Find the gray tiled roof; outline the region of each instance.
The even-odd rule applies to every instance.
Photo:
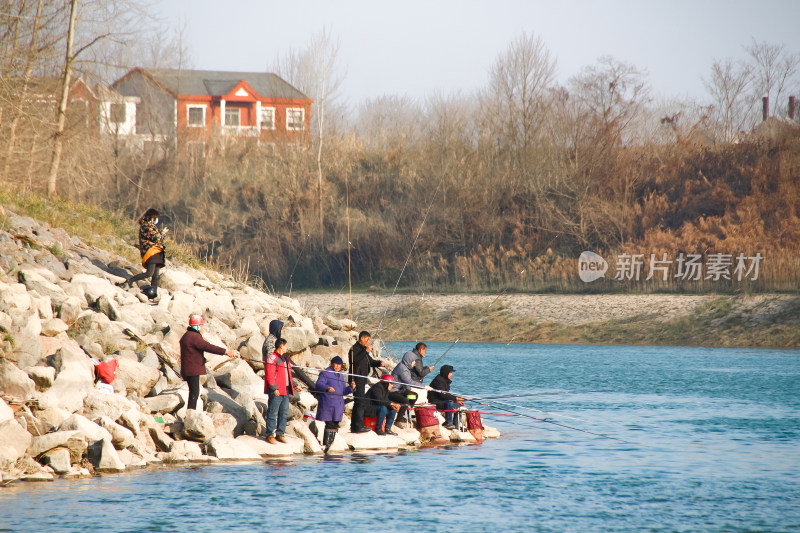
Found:
[[[307,96],[275,74],[271,73],[238,72],[191,70],[152,69],[142,69],[160,84],[176,94],[185,94],[219,96],[228,94],[236,84],[243,80],[261,97],[303,99],[308,99]]]

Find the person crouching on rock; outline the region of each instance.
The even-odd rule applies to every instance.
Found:
[[[289,395],[295,395],[291,374],[291,363],[287,355],[287,341],[280,337],[275,344],[275,350],[267,359],[265,366],[265,392],[269,397],[266,423],[267,441],[272,444],[279,442],[288,442],[284,436],[289,408]],[[277,436],[273,435],[277,428]]]
[[[449,394],[454,368],[449,365],[443,365],[440,370],[440,374],[435,377],[430,386],[432,390],[428,391],[428,401],[436,406],[437,410],[444,413],[445,421],[444,427],[451,430],[456,428],[458,424],[458,413],[455,411],[464,405],[464,398]]]
[[[367,398],[370,402],[368,415],[376,417],[375,433],[379,435],[398,435],[390,429],[400,408],[400,404],[392,401],[390,397],[390,392],[393,386],[394,378],[389,374],[385,374],[380,381],[371,387],[367,393]],[[384,430],[384,421],[386,430]]]
[[[325,422],[325,429],[322,443],[326,454],[334,440],[344,412],[344,396],[353,392],[355,382],[351,381],[350,387],[346,385],[344,377],[341,371],[344,362],[338,355],[331,359],[331,365],[321,372],[316,383],[316,389],[319,393],[316,420]]]
[[[179,340],[181,361],[181,374],[189,387],[187,409],[195,410],[200,391],[200,376],[206,375],[205,359],[204,352],[208,352],[235,357],[235,353],[228,349],[211,344],[201,337],[205,322],[201,315],[190,315],[189,320],[189,325],[186,332]]]
[[[164,237],[169,230],[166,228],[162,231],[158,229],[159,211],[149,208],[139,220],[139,247],[142,258],[142,264],[146,269],[146,271],[118,284],[118,286],[133,286],[134,283],[150,277],[151,281],[150,286],[146,293],[147,297],[151,300],[156,299],[160,275],[160,269],[165,265],[164,244]]]

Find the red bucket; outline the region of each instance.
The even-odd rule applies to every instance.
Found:
[[[481,417],[479,411],[475,410],[467,410],[466,413],[467,422],[467,426],[468,430],[481,430],[483,429]]]
[[[364,417],[364,426],[374,431],[375,429],[376,424],[377,420],[377,417]]]
[[[435,406],[423,406],[415,408],[416,421],[417,429],[419,430],[426,427],[434,426],[438,426],[439,422],[435,415],[436,410]]]

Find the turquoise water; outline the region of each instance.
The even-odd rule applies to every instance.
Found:
[[[483,422],[500,428],[504,438],[475,445],[386,454],[310,457],[260,464],[218,465],[110,475],[87,480],[13,486],[0,490],[0,531],[356,531],[542,531],[765,532],[800,531],[800,351],[678,348],[457,344],[441,363],[456,366],[453,390],[481,397],[519,395],[470,405],[490,413],[506,413],[505,409],[549,421],[486,415]],[[427,361],[434,362],[448,345],[430,344]],[[411,346],[396,342],[390,346],[398,352]]]

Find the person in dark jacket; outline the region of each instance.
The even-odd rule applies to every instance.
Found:
[[[200,376],[206,375],[205,359],[204,352],[208,352],[235,357],[235,353],[228,349],[213,345],[204,340],[202,336],[205,321],[201,315],[191,315],[189,319],[189,325],[186,332],[179,341],[181,361],[181,376],[186,380],[189,387],[189,392],[187,404],[187,409],[195,409],[200,390]]]
[[[341,372],[343,361],[338,355],[331,359],[331,365],[319,374],[316,384],[316,388],[318,400],[318,406],[316,420],[325,422],[325,429],[322,443],[326,454],[334,440],[344,412],[344,396],[353,392],[353,387],[346,385],[344,376]]]
[[[428,391],[428,401],[436,406],[437,410],[443,412],[445,417],[445,423],[443,427],[450,429],[456,429],[458,421],[458,413],[455,412],[459,407],[464,405],[464,398],[449,394],[454,368],[449,365],[443,365],[440,370],[440,374],[435,377],[430,386],[432,390]]]
[[[366,331],[361,331],[358,340],[352,347],[349,352],[349,366],[348,371],[352,374],[355,385],[353,388],[354,401],[353,408],[351,415],[351,433],[357,433],[366,432],[370,430],[364,427],[364,412],[367,402],[365,395],[367,380],[366,376],[368,376],[371,368],[384,367],[384,361],[374,359],[369,355],[372,350],[371,339],[371,334]]]
[[[274,351],[267,359],[265,363],[265,392],[269,397],[266,423],[267,441],[273,444],[279,441],[286,444],[287,440],[284,435],[289,407],[289,396],[295,395],[291,372],[291,362],[287,354],[287,341],[280,337],[276,342]],[[277,431],[276,436],[272,434]]]
[[[269,333],[262,346],[262,361],[266,362],[267,358],[275,351],[275,343],[281,336],[284,323],[279,320],[273,320],[269,323],[268,330],[269,328]]]
[[[150,277],[151,279],[150,288],[145,293],[151,300],[157,297],[157,292],[160,276],[160,269],[165,265],[164,244],[164,237],[169,230],[165,227],[162,232],[158,227],[159,214],[157,210],[150,208],[144,214],[139,221],[139,248],[142,259],[142,263],[146,271],[118,284],[118,286],[133,286],[134,283]]]
[[[369,402],[367,409],[367,415],[376,417],[375,433],[379,435],[398,435],[390,429],[400,407],[399,403],[392,401],[391,392],[394,380],[390,374],[385,374],[380,381],[373,385],[369,390],[366,395]],[[386,430],[382,429],[384,425],[384,420]]]

